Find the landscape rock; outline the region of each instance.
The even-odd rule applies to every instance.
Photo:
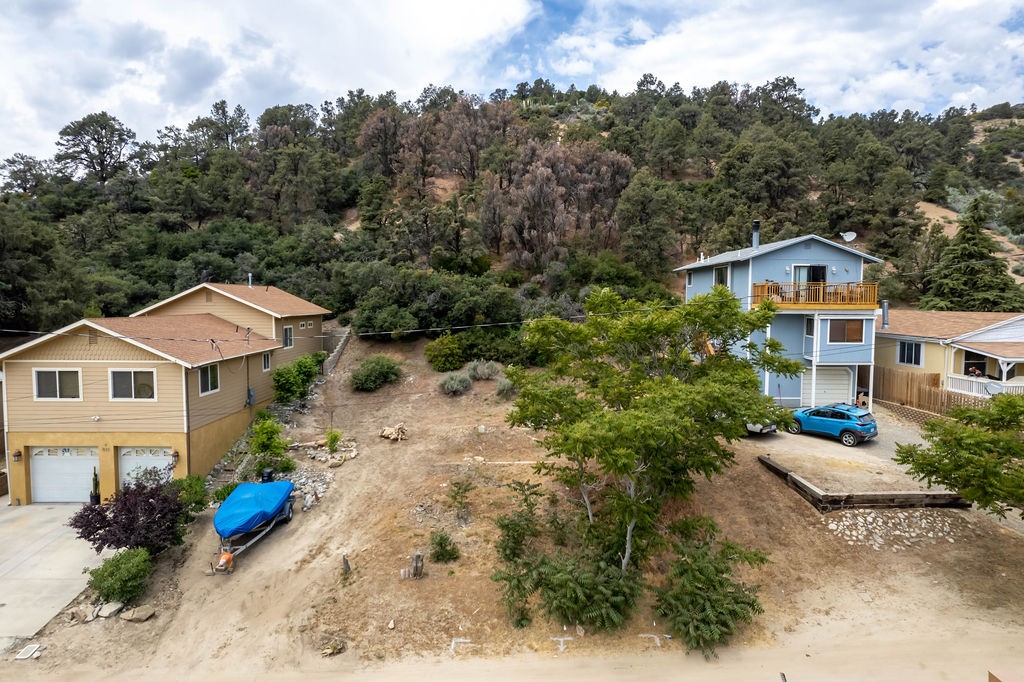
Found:
[[[156,612],[155,608],[149,605],[143,605],[121,613],[120,618],[129,622],[143,622],[154,616]]]
[[[116,602],[108,602],[101,607],[97,615],[102,618],[109,618],[118,614],[124,607],[123,603],[114,601]]]

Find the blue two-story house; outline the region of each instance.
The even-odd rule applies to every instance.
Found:
[[[765,371],[762,376],[762,389],[780,404],[789,407],[818,405],[834,402],[853,402],[857,397],[857,386],[872,386],[874,345],[878,306],[878,283],[862,281],[864,263],[880,263],[880,259],[815,235],[811,235],[760,245],[758,224],[755,220],[751,247],[720,254],[674,269],[685,274],[687,299],[709,292],[716,284],[729,288],[746,307],[753,308],[766,299],[774,301],[779,310],[767,331],[750,340],[762,343],[767,336],[781,341],[786,356],[803,362],[806,368],[802,374],[795,377],[776,376]]]

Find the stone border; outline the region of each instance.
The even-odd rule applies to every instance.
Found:
[[[901,418],[921,426],[926,422],[930,420],[942,418],[948,418],[943,415],[915,408],[904,404],[887,401],[879,399],[874,399],[873,402],[883,407],[897,416]]]
[[[772,473],[781,478],[802,497],[822,513],[839,510],[861,508],[922,508],[926,507],[945,508],[968,508],[972,505],[955,493],[944,493],[905,491],[858,493],[828,493],[823,491],[775,461],[768,455],[759,455],[758,460]]]

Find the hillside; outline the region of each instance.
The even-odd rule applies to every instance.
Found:
[[[319,390],[308,414],[296,413],[287,435],[301,443],[317,439],[331,421],[356,443],[358,455],[336,468],[299,456],[305,475],[334,476],[321,501],[241,556],[230,576],[204,576],[218,549],[209,511],[201,515],[186,545],[160,558],[158,574],[142,601],[156,606],[158,615],[141,625],[115,620],[76,624],[77,603],[52,621],[34,641],[43,645],[41,659],[27,662],[0,661],[0,677],[114,679],[174,677],[184,670],[201,677],[332,676],[356,673],[397,677],[417,661],[465,661],[466,668],[445,666],[446,678],[473,679],[477,658],[507,657],[488,666],[520,665],[528,654],[549,662],[564,656],[581,664],[595,656],[644,656],[647,665],[663,665],[706,678],[746,665],[747,674],[785,653],[789,672],[844,651],[889,651],[860,666],[903,668],[909,651],[928,650],[929,659],[952,670],[999,642],[1009,656],[1024,634],[1024,536],[977,512],[949,510],[875,512],[883,524],[859,540],[847,534],[860,513],[821,515],[756,462],[756,455],[772,451],[825,486],[857,486],[871,490],[918,486],[866,448],[849,449],[811,437],[782,434],[736,442],[737,465],[712,482],[702,481],[688,511],[713,514],[730,539],[770,552],[771,564],[743,576],[760,584],[765,613],[721,651],[722,664],[707,664],[697,655],[683,657],[680,641],[645,637],[665,632],[642,606],[626,630],[610,634],[581,633],[540,616],[527,630],[512,629],[489,577],[495,566],[493,518],[507,510],[509,480],[538,478],[529,465],[541,455],[530,432],[503,424],[509,404],[495,398],[493,382],[477,382],[469,395],[450,399],[437,390],[438,377],[424,362],[421,343],[378,344],[354,338],[335,374]],[[403,359],[406,379],[370,395],[353,394],[346,384],[350,369],[376,351]],[[431,530],[449,531],[463,555],[450,565],[427,564],[423,580],[402,580],[412,552],[426,550]],[[459,524],[446,495],[453,480],[472,480],[469,523]],[[880,412],[888,439],[915,439],[913,427]],[[379,428],[405,423],[409,440],[394,442],[378,437]],[[573,636],[561,656],[551,637]],[[920,538],[899,535],[908,523],[920,531]],[[614,666],[589,678],[614,679]],[[343,556],[349,559],[352,574],[343,574]],[[834,445],[837,457],[822,457]]]

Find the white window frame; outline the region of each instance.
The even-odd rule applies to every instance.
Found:
[[[110,368],[108,371],[109,399],[112,401],[155,401],[157,388],[156,381],[156,371],[151,368]],[[133,396],[129,397],[118,397],[114,396],[114,374],[119,372],[131,373],[131,383]],[[135,378],[135,373],[146,373],[150,374],[152,378],[151,385],[151,395],[147,397],[135,396],[135,389],[136,385]]]
[[[722,269],[726,270],[724,287],[731,288],[731,264],[712,266],[712,286],[717,285],[716,278],[716,272]]]
[[[306,328],[306,322],[304,321],[300,321],[298,326],[300,330],[302,330]]]
[[[811,337],[815,336],[816,319],[813,317],[805,317],[805,323],[804,336]],[[810,332],[807,330],[810,329]]]
[[[214,363],[209,365],[205,365],[198,368],[198,377],[199,395],[204,396],[219,392],[220,388],[219,375],[219,363]],[[211,385],[211,377],[215,376],[216,387],[203,391],[203,376],[205,372],[207,378],[206,382],[208,387]]]
[[[271,369],[271,354],[268,352],[264,352],[262,355],[262,372],[269,372]]]
[[[83,401],[82,373],[80,368],[62,368],[42,367],[40,368],[33,368],[33,388],[34,400],[39,401]],[[78,396],[73,398],[64,397],[60,397],[60,372],[74,372],[77,377]],[[53,397],[43,397],[39,395],[39,386],[38,375],[43,372],[54,372],[57,390],[57,396]]]
[[[294,345],[294,333],[293,326],[289,325],[283,326],[283,340],[282,338],[284,348],[292,348]]]
[[[866,327],[866,321],[862,318],[828,318],[828,329],[826,337],[826,343],[831,346],[842,345],[862,345],[865,343]],[[832,341],[831,329],[832,324],[837,321],[841,321],[847,324],[851,322],[860,322],[862,328],[861,341]]]
[[[924,367],[924,353],[923,344],[919,342],[899,340],[897,344],[897,356],[896,361],[898,365],[920,367]],[[904,348],[908,349],[913,348],[917,350],[911,354],[917,356],[917,362],[904,362]]]

